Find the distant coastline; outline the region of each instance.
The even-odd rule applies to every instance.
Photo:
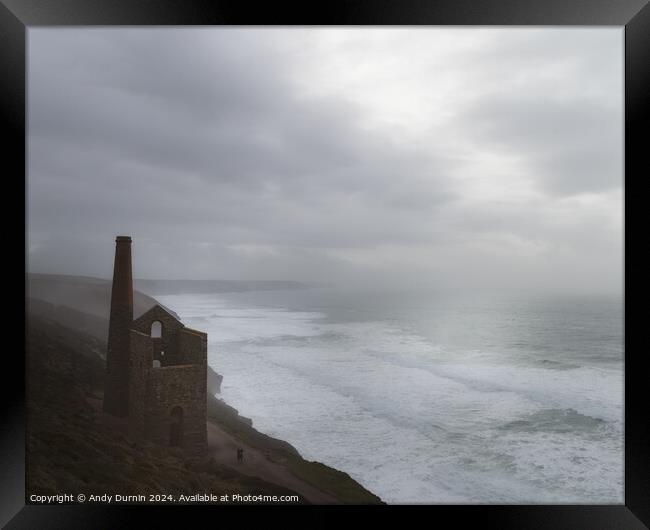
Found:
[[[284,290],[307,289],[310,285],[302,282],[294,281],[272,281],[220,280],[178,280],[156,279],[134,279],[134,288],[149,295],[179,294],[221,293],[272,290]]]

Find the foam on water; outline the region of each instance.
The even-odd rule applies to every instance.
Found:
[[[394,319],[352,322],[330,321],[324,312],[234,304],[223,297],[212,295],[158,295],[160,302],[176,311],[185,323],[208,332],[210,365],[223,376],[222,397],[254,421],[255,428],[292,443],[306,459],[319,461],[344,471],[388,502],[461,503],[623,503],[622,367],[536,359],[526,363],[478,349],[460,351],[438,346]]]

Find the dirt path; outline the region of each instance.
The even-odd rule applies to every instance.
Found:
[[[271,461],[258,449],[242,443],[227,432],[221,429],[215,424],[208,422],[208,452],[218,463],[231,468],[243,474],[257,477],[288,488],[303,496],[310,502],[316,504],[338,504],[337,499],[301,480],[291,473],[285,466]],[[244,462],[237,462],[237,448],[244,448]]]
[[[281,464],[271,461],[258,449],[243,443],[232,435],[213,423],[207,421],[208,456],[214,458],[216,462],[245,475],[257,477],[271,483],[285,487],[294,491],[314,504],[339,504],[336,498],[314,487],[293,475],[289,469]],[[105,414],[101,416],[103,423],[110,426],[114,431],[125,433],[129,430],[126,418],[116,418]],[[102,400],[95,398],[88,398],[87,400],[97,412],[102,412]],[[237,448],[244,449],[243,462],[237,462]]]

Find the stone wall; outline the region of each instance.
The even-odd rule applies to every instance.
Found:
[[[159,356],[162,365],[177,364],[182,364],[182,349],[179,349],[178,338],[179,331],[185,326],[172,315],[161,307],[156,305],[133,322],[131,328],[150,336],[152,324],[157,321],[160,322],[162,327],[160,340],[159,351],[165,353]]]
[[[175,316],[158,304],[133,321],[133,298],[131,260],[131,237],[119,235],[116,239],[116,249],[111,299],[104,401],[104,411],[119,416],[128,416],[129,431],[134,438],[165,445],[179,445],[188,457],[203,456],[207,449],[207,334],[185,327]],[[151,337],[153,322],[161,323],[161,338]],[[154,360],[161,361],[154,366]]]
[[[207,334],[190,328],[184,327],[178,334],[178,340],[179,356],[182,364],[190,364],[207,365]]]
[[[164,360],[161,356],[162,346],[161,337],[151,337],[151,339],[153,350],[153,359],[161,362],[161,365],[164,365]]]
[[[133,437],[168,446],[171,440],[172,424],[179,421],[171,413],[179,407],[182,412],[180,446],[188,457],[204,456],[207,446],[206,418],[207,414],[207,334],[186,327],[173,316],[160,306],[155,306],[130,324],[128,370],[129,375],[127,388],[129,424]],[[151,326],[156,321],[162,325],[160,338],[151,337]],[[161,367],[153,366],[153,360],[160,360]]]
[[[143,439],[147,436],[146,427],[148,420],[146,413],[147,390],[149,385],[150,373],[152,369],[153,349],[153,344],[151,339],[148,335],[131,329],[130,336],[131,349],[129,363],[130,374],[129,405],[129,429],[133,437],[139,439]]]
[[[187,456],[202,456],[207,448],[206,416],[207,412],[206,379],[206,372],[204,367],[199,365],[178,365],[158,368],[153,368],[150,372],[147,388],[147,405],[145,413],[149,419],[147,437],[151,441],[163,445],[170,445],[170,430],[172,422],[172,412],[176,406],[183,410],[182,447]]]

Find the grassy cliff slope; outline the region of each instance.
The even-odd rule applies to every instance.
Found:
[[[209,457],[198,463],[188,463],[178,449],[138,443],[130,440],[121,422],[102,413],[105,341],[101,338],[107,322],[100,316],[38,300],[29,300],[27,351],[27,492],[40,494],[71,493],[101,494],[172,493],[255,494],[288,495],[303,491],[321,491],[328,502],[358,504],[382,502],[346,474],[319,463],[307,461],[289,444],[260,433],[233,408],[210,394],[208,398],[208,422],[216,429],[229,435],[236,442],[264,455],[269,464],[284,471],[280,474],[270,475],[273,481],[242,473],[235,468]],[[213,372],[210,378],[213,391],[217,391],[221,378]],[[298,493],[303,503],[310,503],[310,497]]]

